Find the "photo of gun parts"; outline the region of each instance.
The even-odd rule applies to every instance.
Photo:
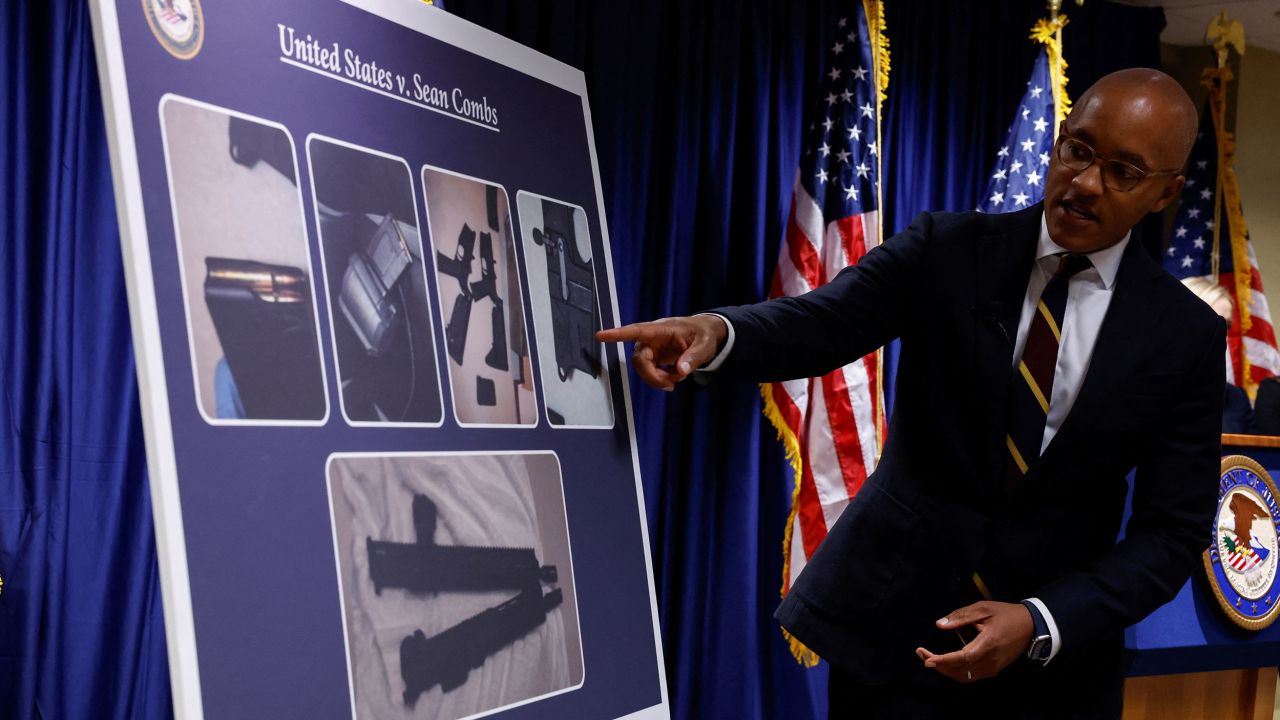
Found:
[[[161,104],[161,118],[195,383],[197,406],[202,416],[211,423],[259,422],[317,424],[328,418],[328,400],[321,357],[310,258],[292,142],[283,126],[170,95]]]
[[[342,411],[349,423],[439,424],[444,418],[435,340],[411,172],[403,159],[316,135],[308,137],[307,148],[329,302]]]
[[[582,683],[582,658],[559,463],[552,453],[479,455],[336,456],[329,462],[329,485],[356,717],[460,718],[569,689]]]
[[[454,408],[459,424],[533,425],[537,419],[518,268],[507,196],[502,187],[424,166],[422,178],[435,261]]]
[[[603,347],[593,336],[600,327],[600,311],[591,241],[586,214],[580,207],[522,191],[517,197],[535,338],[548,418],[553,426],[612,427],[614,419],[608,371],[603,361]]]

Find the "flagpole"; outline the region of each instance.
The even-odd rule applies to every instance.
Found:
[[[1242,55],[1245,49],[1243,27],[1238,21],[1229,19],[1224,11],[1210,22],[1206,35],[1213,45],[1216,55],[1216,68],[1206,69],[1201,82],[1209,88],[1210,108],[1215,132],[1218,165],[1215,180],[1211,269],[1216,283],[1220,284],[1222,242],[1229,241],[1233,268],[1233,279],[1236,320],[1234,331],[1242,338],[1252,329],[1253,266],[1249,258],[1247,231],[1240,205],[1239,191],[1232,165],[1234,160],[1234,139],[1226,128],[1227,85],[1234,76],[1228,61],[1231,47]],[[1240,385],[1252,400],[1256,392],[1251,360],[1242,343],[1238,361]],[[1221,233],[1221,227],[1224,211],[1229,221],[1230,233]]]
[[[889,63],[889,52],[883,3],[879,0],[863,0],[864,13],[867,18],[869,34],[873,48],[873,75],[875,79],[876,115],[876,136],[883,147],[881,115],[882,106],[887,94]],[[873,456],[876,464],[879,463],[886,435],[885,380],[885,348],[876,349],[876,381],[874,391],[876,399],[876,407],[874,416],[875,444]],[[885,213],[883,198],[883,162],[881,154],[876,154],[876,204],[877,242],[884,242],[883,221]]]

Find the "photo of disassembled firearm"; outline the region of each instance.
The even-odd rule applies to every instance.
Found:
[[[593,335],[599,329],[592,262],[580,256],[575,236],[573,207],[543,199],[542,203],[543,227],[531,230],[534,242],[545,249],[557,370],[560,380],[565,381],[571,372],[580,370],[597,379],[601,370],[600,344]]]
[[[404,703],[412,707],[420,694],[439,684],[445,693],[462,686],[472,668],[478,668],[491,656],[542,625],[548,613],[564,601],[559,588],[542,593],[541,583],[557,583],[557,571],[554,565],[540,565],[534,549],[438,545],[434,541],[438,515],[436,505],[425,495],[415,494],[412,505],[416,542],[406,543],[366,539],[370,574],[377,595],[385,588],[399,588],[415,594],[517,590],[519,595],[428,638],[420,629],[401,642],[401,674],[405,684]]]
[[[498,292],[493,239],[489,232],[479,233],[481,269],[481,279],[470,282],[475,256],[476,233],[465,222],[459,234],[457,247],[452,257],[437,251],[438,272],[457,279],[460,290],[452,309],[450,319],[446,327],[446,345],[449,356],[458,364],[462,365],[473,303],[486,299],[492,300],[491,320],[492,332],[492,345],[485,358],[486,364],[497,370],[505,371],[509,370],[504,303]]]
[[[377,595],[385,588],[400,588],[415,594],[447,592],[475,592],[497,590],[521,590],[541,582],[552,583],[557,581],[557,570],[553,565],[540,566],[534,550],[530,548],[512,548],[439,545],[433,539],[437,523],[437,507],[427,496],[418,494],[411,503],[417,541],[412,543],[367,540],[370,575]]]

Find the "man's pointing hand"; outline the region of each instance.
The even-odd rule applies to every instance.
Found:
[[[714,358],[727,336],[727,329],[723,320],[713,315],[700,315],[689,317],[671,317],[652,322],[637,323],[597,332],[596,337],[602,342],[635,342],[631,362],[640,378],[654,388],[671,391],[677,383]]]

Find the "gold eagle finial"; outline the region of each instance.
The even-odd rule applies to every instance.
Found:
[[[1225,67],[1230,48],[1234,48],[1238,54],[1243,55],[1245,51],[1245,43],[1243,25],[1237,20],[1228,18],[1225,10],[1210,21],[1206,34],[1207,39],[1213,44],[1218,57],[1218,67]]]

